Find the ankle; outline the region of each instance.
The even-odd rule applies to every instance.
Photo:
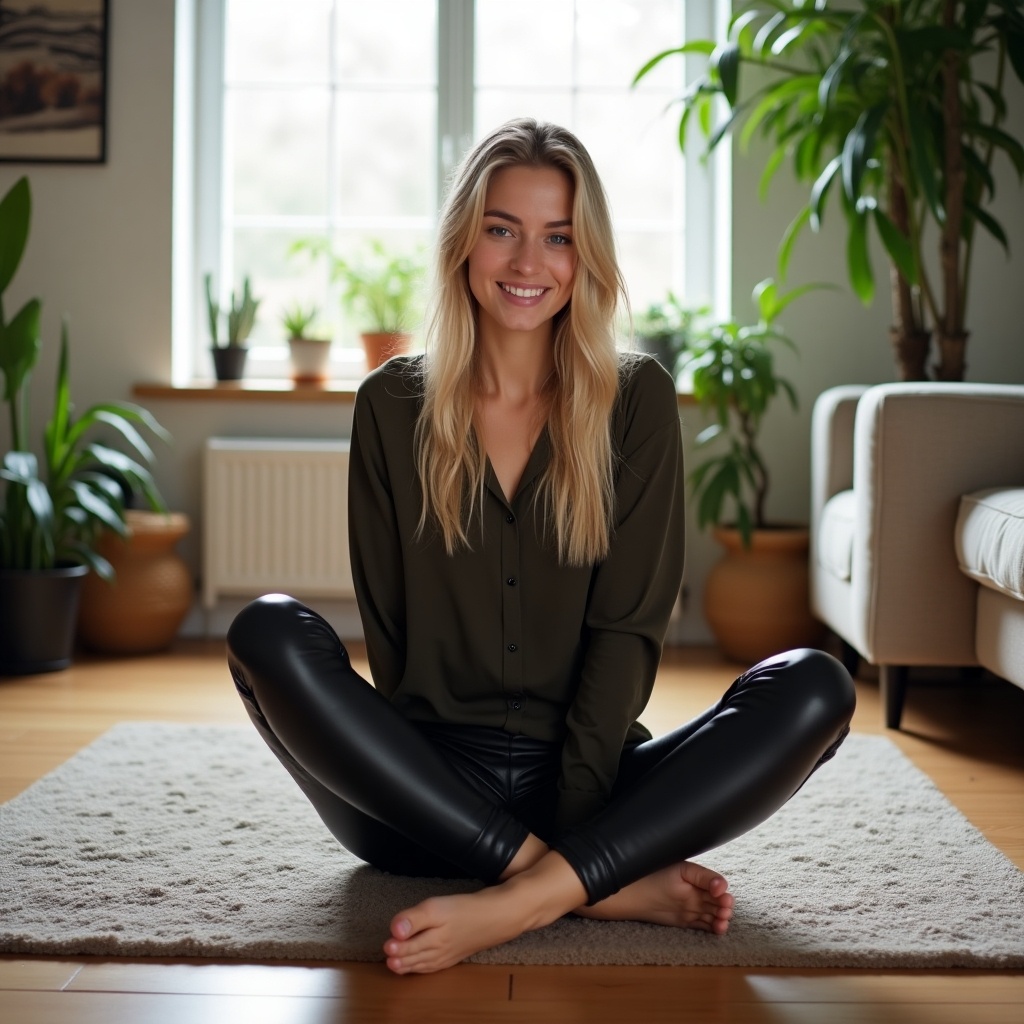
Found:
[[[499,881],[504,882],[534,866],[548,851],[547,845],[531,832],[499,877]]]
[[[515,901],[522,912],[525,930],[536,930],[549,924],[587,902],[587,893],[575,871],[561,855],[551,850],[532,867],[512,877],[502,885],[511,899]]]

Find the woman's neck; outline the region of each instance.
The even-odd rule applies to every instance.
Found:
[[[544,337],[537,333],[525,334],[481,331],[477,340],[477,386],[481,397],[503,398],[515,402],[535,400],[546,391],[554,371],[553,332],[549,329]]]

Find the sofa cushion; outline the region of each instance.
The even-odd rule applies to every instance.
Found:
[[[851,576],[854,523],[854,492],[852,489],[838,493],[828,500],[824,506],[816,541],[817,559],[820,565],[839,579],[846,581],[850,580]]]
[[[955,533],[957,558],[962,571],[983,585],[1019,600],[1024,600],[1024,487],[1009,488],[1003,487],[974,492],[961,497]]]

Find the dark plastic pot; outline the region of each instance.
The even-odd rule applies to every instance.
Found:
[[[0,569],[0,675],[22,675],[61,670],[68,667],[71,662],[81,586],[89,570],[87,566],[76,565],[46,570],[18,570]]]
[[[245,346],[234,345],[236,346],[212,347],[211,352],[214,364],[216,379],[220,381],[233,381],[242,379],[248,350]]]

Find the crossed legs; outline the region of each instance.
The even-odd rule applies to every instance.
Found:
[[[625,751],[613,800],[597,817],[557,838],[552,850],[489,795],[467,782],[418,730],[352,670],[341,642],[320,616],[291,599],[277,596],[251,603],[235,620],[228,637],[232,675],[256,726],[344,847],[385,870],[424,875],[464,875],[495,883],[477,893],[431,899],[396,916],[385,949],[391,969],[401,973],[437,970],[573,911],[591,917],[639,919],[725,932],[733,903],[723,877],[690,862],[691,857],[735,837],[769,817],[841,743],[853,710],[853,685],[840,663],[818,651],[796,651],[770,659],[743,674],[715,707],[674,732]]]

